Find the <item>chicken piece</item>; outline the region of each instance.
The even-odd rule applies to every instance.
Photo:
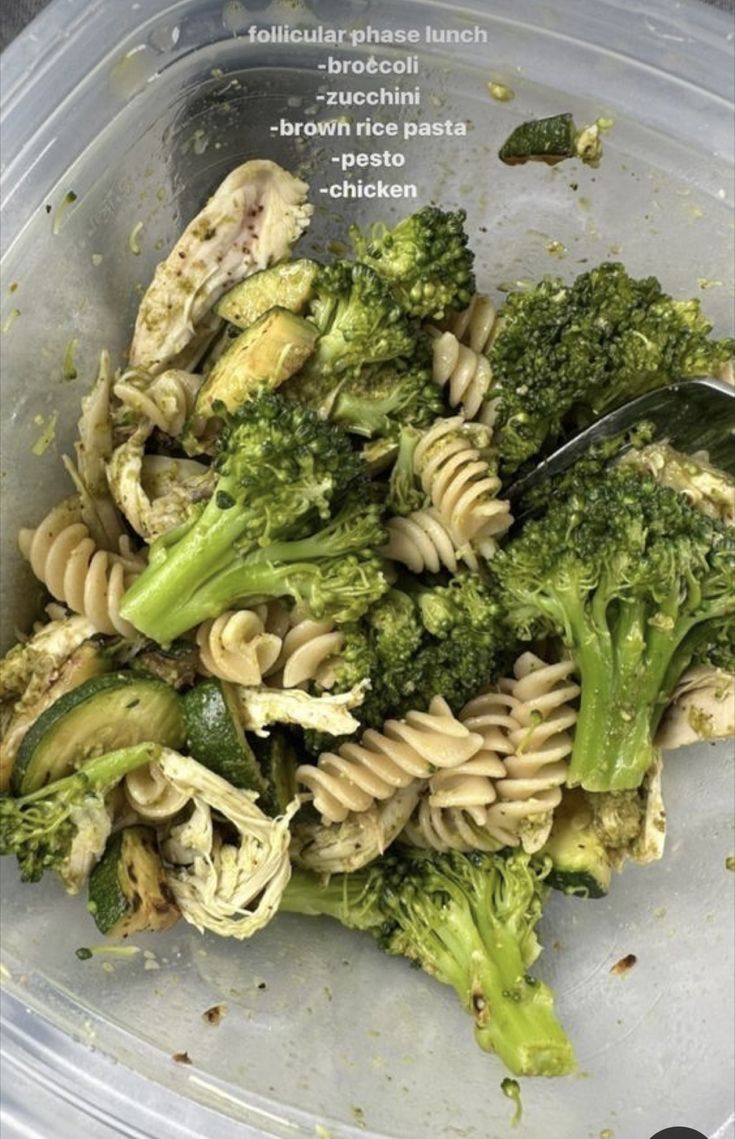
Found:
[[[708,665],[701,665],[690,668],[681,679],[659,727],[656,744],[664,750],[671,750],[704,740],[708,741],[735,736],[735,675]]]
[[[308,185],[269,160],[253,160],[242,165],[231,172],[195,219],[190,223],[166,260],[160,263],[139,308],[130,354],[130,365],[157,374],[172,364],[197,336],[198,327],[224,293],[245,278],[286,256],[308,224],[313,209],[306,201]]]
[[[185,822],[172,826],[161,850],[168,865],[167,878],[183,917],[202,932],[206,929],[225,937],[248,938],[266,925],[275,914],[291,873],[289,850],[290,837],[289,822],[301,803],[297,796],[279,818],[269,818],[255,805],[256,793],[236,789],[219,776],[189,757],[164,749],[160,762],[161,771],[172,786],[192,799],[193,811]]]

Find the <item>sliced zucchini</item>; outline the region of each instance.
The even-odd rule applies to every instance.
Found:
[[[605,846],[595,829],[593,812],[584,792],[579,790],[565,791],[560,805],[556,810],[551,834],[541,853],[551,858],[552,868],[546,880],[552,887],[570,895],[585,898],[600,898],[608,893],[611,877],[611,863]]]
[[[141,932],[165,930],[174,925],[180,914],[157,849],[155,830],[142,826],[131,826],[123,829],[111,838],[100,861],[91,872],[88,884],[88,908],[101,934],[112,937],[124,937]]]
[[[149,741],[177,749],[184,743],[185,731],[181,702],[173,688],[158,679],[137,676],[131,672],[117,672],[91,678],[54,702],[35,722],[24,737],[17,755],[13,775],[13,788],[16,794],[25,795],[67,775],[86,759],[105,752]]]
[[[313,283],[319,268],[317,263],[307,259],[286,261],[261,271],[245,279],[222,297],[215,307],[215,312],[229,322],[242,329],[247,328],[273,307],[280,306],[294,313],[302,313],[311,295]]]
[[[283,308],[271,308],[257,321],[237,337],[213,367],[198,394],[192,419],[195,434],[213,414],[213,404],[219,400],[230,412],[246,401],[252,391],[265,382],[274,389],[298,371],[313,352],[318,336],[316,328],[307,321]]]
[[[267,785],[245,735],[238,716],[236,700],[228,683],[213,679],[195,686],[183,697],[187,743],[190,754],[204,766],[219,775],[236,788],[266,793]]]
[[[293,800],[297,792],[296,769],[301,762],[292,738],[284,729],[274,726],[267,737],[254,740],[254,746],[260,768],[269,787],[264,797],[263,809],[274,817],[283,814],[287,807]]]
[[[512,165],[525,163],[529,161],[541,161],[552,166],[564,159],[575,156],[577,131],[572,115],[568,112],[556,115],[522,123],[512,132],[499,151],[499,157],[504,163]]]

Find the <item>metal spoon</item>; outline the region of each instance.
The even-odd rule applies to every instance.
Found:
[[[644,421],[653,424],[656,438],[666,438],[676,449],[686,453],[707,450],[710,463],[735,476],[735,387],[722,380],[706,378],[677,383],[651,392],[637,398],[608,414],[555,451],[525,476],[511,485],[504,493],[513,505],[521,508],[514,513],[522,513],[522,500],[542,479],[557,475],[584,455],[590,446],[627,430]]]

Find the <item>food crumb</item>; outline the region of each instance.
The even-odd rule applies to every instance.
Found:
[[[9,332],[14,322],[21,314],[21,310],[16,307],[11,309],[2,326],[2,333],[5,334]]]
[[[57,414],[55,411],[46,422],[41,415],[34,417],[34,423],[38,426],[43,428],[41,434],[31,448],[32,452],[35,456],[42,456],[55,441]]]
[[[331,1130],[319,1123],[316,1123],[314,1127],[314,1132],[318,1139],[332,1139],[332,1134]]]
[[[622,975],[629,971],[637,962],[637,956],[631,953],[626,955],[614,964],[610,969],[610,973],[616,975]]]
[[[511,1120],[511,1127],[517,1127],[521,1120],[523,1112],[520,1088],[518,1081],[509,1077],[505,1077],[501,1083],[501,1090],[504,1096],[513,1101],[515,1105],[514,1113]]]
[[[501,82],[489,81],[487,85],[488,92],[493,99],[500,102],[507,102],[512,101],[515,97],[515,93],[513,89]]]
[[[728,871],[735,872],[735,854],[731,854],[726,858],[725,863],[725,867]]]
[[[367,1125],[364,1110],[358,1106],[352,1106],[351,1112],[357,1126],[361,1128],[366,1128]]]
[[[187,1051],[183,1051],[172,1054],[173,1061],[179,1064],[190,1065],[192,1064],[192,1062]]]
[[[140,241],[139,238],[144,226],[143,221],[138,221],[131,231],[128,240],[129,251],[136,256],[140,255],[141,251]]]
[[[209,1024],[213,1026],[218,1026],[227,1010],[226,1005],[222,1004],[211,1006],[202,1014],[202,1018]]]

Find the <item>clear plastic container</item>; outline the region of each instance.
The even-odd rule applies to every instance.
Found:
[[[304,171],[315,187],[331,178],[332,143],[297,145],[268,131],[278,117],[311,117],[321,80],[319,49],[251,46],[242,33],[251,23],[461,27],[476,23],[488,30],[488,45],[425,49],[422,58],[425,118],[466,118],[473,126],[466,140],[423,141],[404,148],[422,199],[467,207],[481,284],[493,294],[507,282],[556,271],[571,276],[587,265],[618,255],[634,274],[656,273],[672,293],[702,295],[721,332],[731,324],[733,288],[731,34],[727,17],[698,3],[495,0],[466,9],[450,3],[278,2],[56,0],[4,56],[3,144],[2,445],[4,644],[32,618],[39,596],[14,549],[15,529],[38,519],[62,491],[60,456],[71,444],[80,398],[103,346],[117,356],[125,349],[139,294],[161,253],[223,175],[242,159],[266,155]],[[135,941],[156,956],[78,961],[73,950],[97,939],[81,899],[68,900],[51,879],[21,889],[11,860],[2,860],[4,1102],[8,1134],[70,1135],[390,1137],[394,1139],[495,1139],[509,1134],[512,1106],[500,1093],[501,1064],[474,1048],[470,1024],[450,992],[330,922],[281,917],[249,944],[203,937],[181,924],[167,935]],[[667,758],[665,784],[670,826],[666,857],[652,868],[626,870],[607,899],[588,903],[554,897],[543,922],[540,972],[556,988],[559,1012],[577,1047],[581,1074],[562,1081],[522,1081],[524,1113],[518,1139],[636,1139],[680,1123],[721,1139],[732,1135],[733,881],[724,864],[734,845],[732,760],[725,745],[678,752]],[[520,119],[561,110],[615,119],[599,172],[578,167],[506,169],[494,157],[499,143]],[[374,207],[357,202],[340,215],[318,208],[304,248],[319,250],[355,220],[378,216]],[[487,95],[489,78],[510,84],[517,98],[501,105]],[[629,952],[639,961],[625,979],[609,974],[610,965]],[[73,338],[79,380],[63,381],[63,359]],[[228,1010],[217,1028],[202,1021],[203,1011],[221,1002]],[[140,221],[140,255],[133,255],[128,238]],[[389,203],[383,218],[401,212],[402,203]],[[68,190],[77,201],[56,212]],[[191,1065],[171,1059],[186,1051]]]

